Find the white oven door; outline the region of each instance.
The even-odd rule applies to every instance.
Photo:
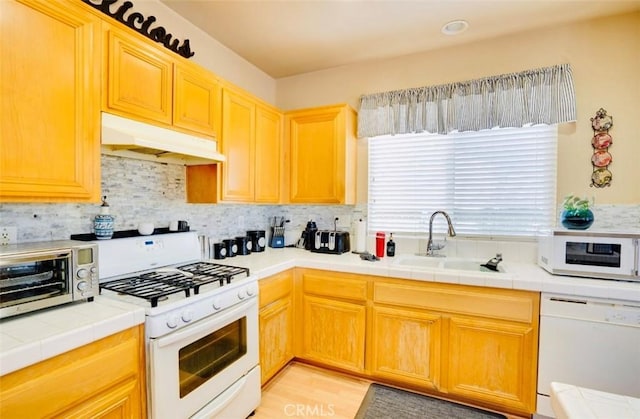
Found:
[[[149,342],[149,365],[150,417],[155,418],[188,418],[203,408],[245,376],[249,371],[258,365],[258,315],[257,298],[252,298],[229,309],[199,321],[190,326]],[[257,392],[259,401],[260,388],[259,381],[257,387],[245,390],[249,392]],[[245,416],[258,406],[245,406],[249,409]]]

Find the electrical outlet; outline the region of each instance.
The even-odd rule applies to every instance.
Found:
[[[17,227],[7,226],[0,226],[0,245],[4,245],[15,244],[17,241]]]

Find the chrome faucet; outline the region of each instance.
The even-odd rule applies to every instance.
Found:
[[[437,214],[441,214],[445,217],[448,224],[448,235],[453,238],[456,234],[450,218],[448,214],[444,211],[436,211],[431,215],[429,223],[429,233],[427,245],[427,249],[426,256],[434,256],[434,250],[438,250],[442,249],[445,245],[437,245],[433,243],[432,235],[433,221]]]

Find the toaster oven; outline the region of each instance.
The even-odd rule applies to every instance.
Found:
[[[98,257],[97,245],[66,240],[36,243],[27,243],[0,247],[0,319],[76,301],[91,301],[99,292]]]

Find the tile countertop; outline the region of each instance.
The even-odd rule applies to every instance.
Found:
[[[357,254],[347,253],[340,255],[327,255],[294,248],[275,249],[267,248],[265,252],[253,253],[249,255],[210,261],[216,263],[248,267],[251,273],[261,279],[293,267],[312,268],[343,272],[446,283],[536,291],[579,296],[640,302],[640,282],[627,282],[552,275],[535,264],[504,261],[500,263],[500,267],[505,269],[505,273],[460,271],[451,269],[439,269],[435,268],[402,266],[396,262],[404,255],[382,258],[378,261],[371,262],[362,260]],[[485,263],[486,259],[478,262]]]
[[[640,418],[640,399],[626,396],[618,395],[556,382],[551,383],[551,401],[554,412],[558,419],[626,419]]]
[[[505,269],[505,273],[459,271],[457,270],[401,266],[397,262],[402,255],[393,258],[385,257],[378,261],[372,262],[361,260],[358,254],[327,255],[294,248],[267,249],[263,252],[210,261],[216,263],[250,268],[251,274],[261,279],[295,267],[311,268],[343,272],[436,282],[548,292],[575,296],[594,297],[640,302],[640,283],[585,279],[551,275],[535,264],[504,261],[499,265]],[[121,302],[98,296],[93,303],[76,303],[0,321],[0,376],[54,356],[128,328],[144,323],[144,309]]]
[[[143,308],[98,296],[91,302],[77,302],[54,308],[29,313],[21,316],[5,319],[0,322],[0,376],[47,359],[121,331],[143,323],[145,319],[145,312]]]

